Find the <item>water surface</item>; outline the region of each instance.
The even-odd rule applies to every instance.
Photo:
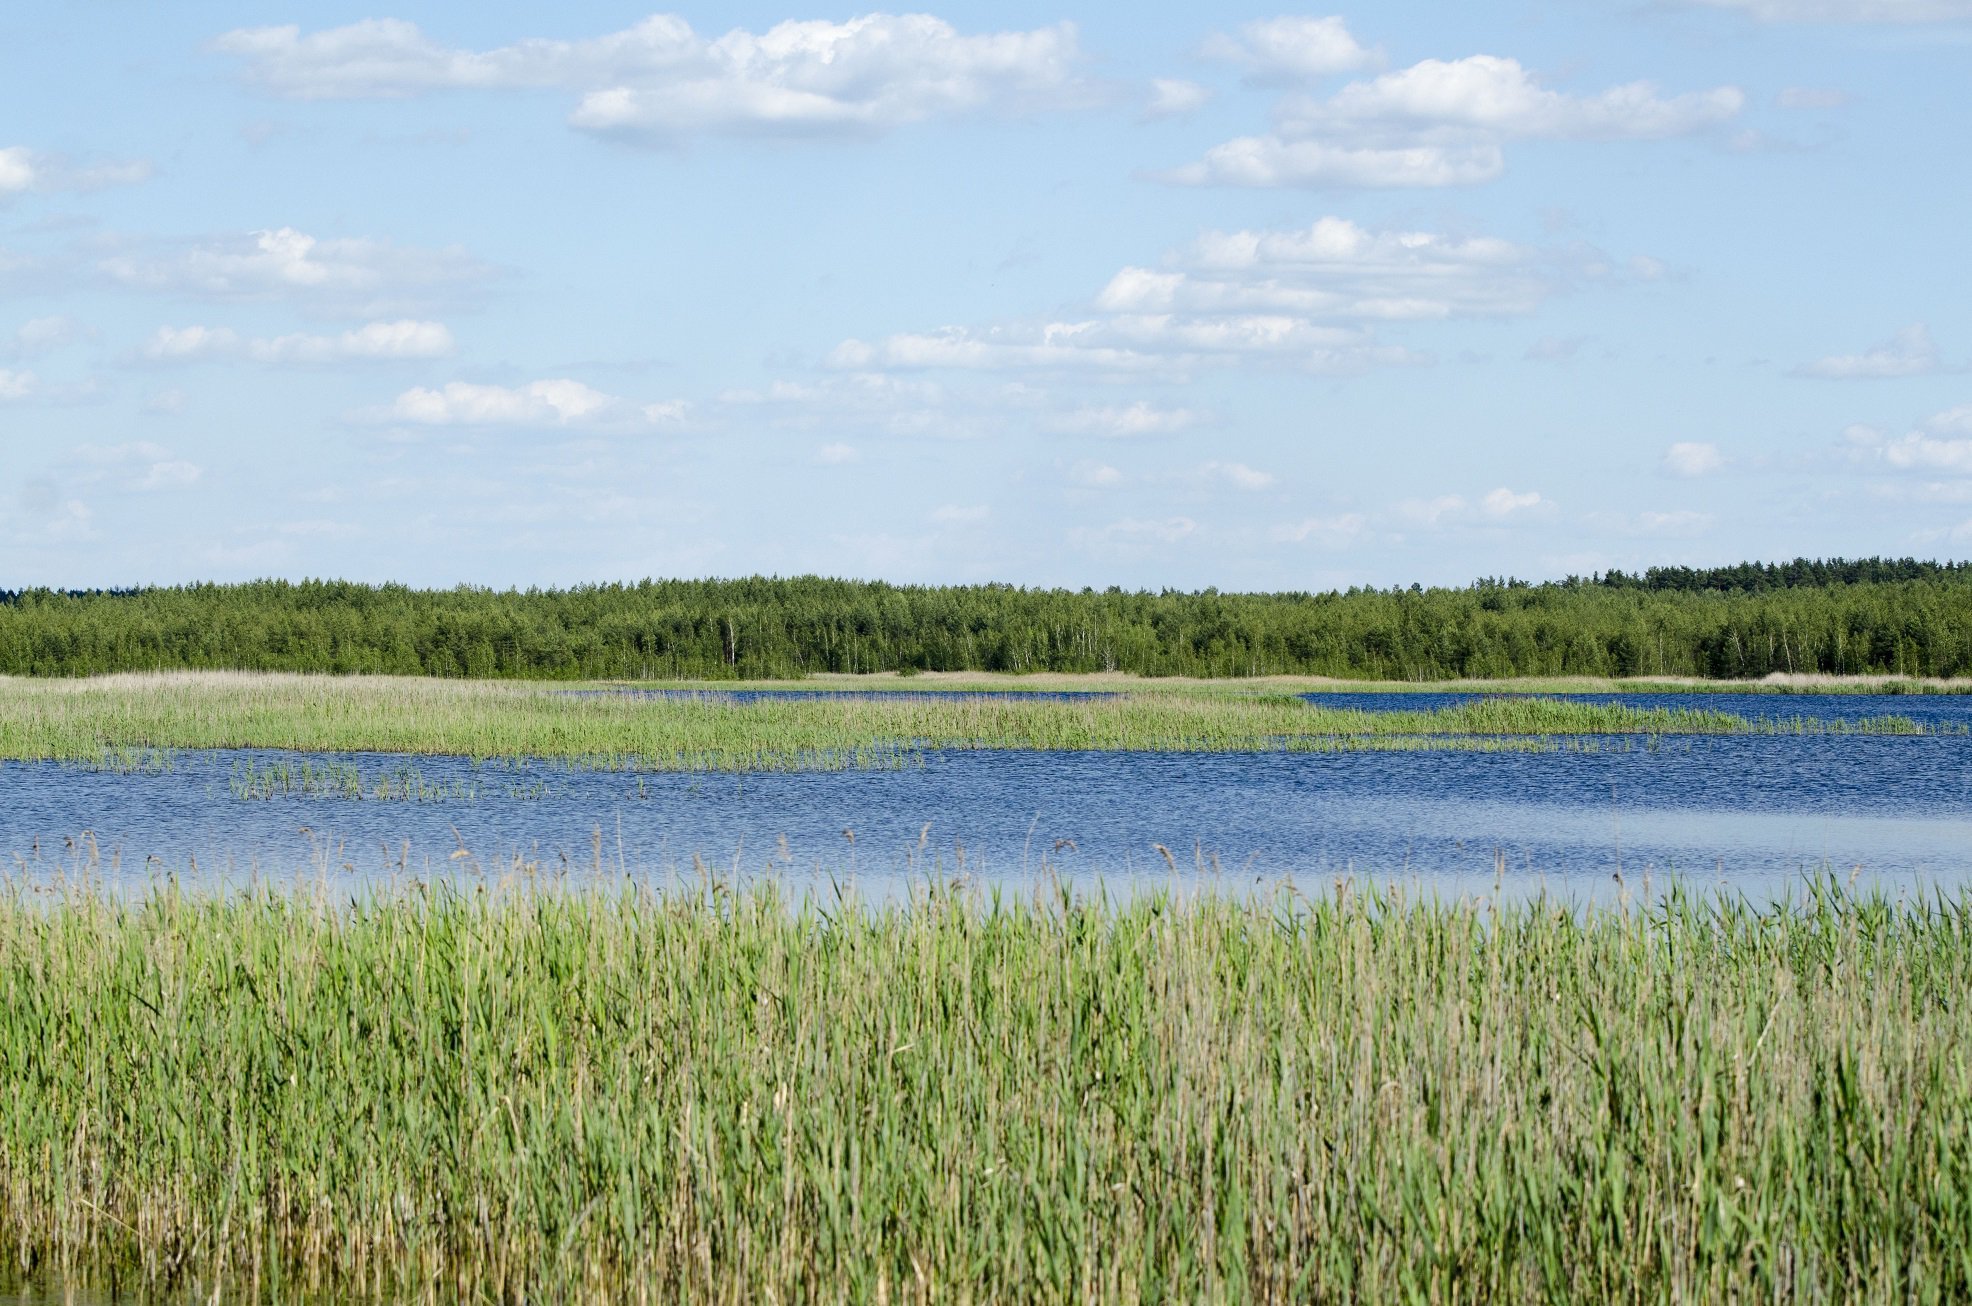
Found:
[[[475,764],[465,759],[353,754],[311,757],[355,766],[370,791],[390,775],[427,799],[235,795],[238,777],[296,757],[267,751],[180,752],[160,774],[115,774],[52,763],[0,763],[0,857],[36,876],[89,859],[101,873],[141,878],[160,869],[290,872],[308,864],[359,875],[495,871],[520,861],[554,872],[692,876],[703,863],[726,873],[854,877],[866,884],[933,875],[1027,884],[1043,869],[1078,883],[1128,884],[1179,877],[1289,878],[1321,887],[1343,874],[1471,886],[1591,888],[1676,873],[1757,891],[1822,867],[1902,886],[1972,882],[1972,737],[1836,736],[1612,737],[1595,751],[1245,754],[957,751],[900,769],[756,775],[645,775],[577,770],[552,762]]]

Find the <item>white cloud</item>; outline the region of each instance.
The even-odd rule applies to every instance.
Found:
[[[1187,516],[1174,516],[1159,519],[1127,518],[1098,527],[1079,527],[1067,532],[1071,544],[1085,549],[1137,551],[1147,547],[1176,544],[1195,535],[1199,528],[1197,522]]]
[[[0,150],[0,195],[23,193],[36,185],[37,173],[31,153],[23,147],[9,147]]]
[[[839,441],[822,445],[816,452],[813,461],[821,465],[845,465],[860,461],[860,452],[851,445]]]
[[[71,451],[71,462],[79,468],[77,479],[84,484],[108,484],[125,491],[148,492],[180,488],[194,484],[202,477],[203,469],[191,462],[175,456],[170,450],[151,442],[130,442],[110,446],[84,444]]]
[[[1544,501],[1540,493],[1531,491],[1515,492],[1503,486],[1490,491],[1481,498],[1479,505],[1480,510],[1486,517],[1499,520],[1541,505]]]
[[[1636,516],[1636,525],[1639,533],[1646,535],[1688,537],[1704,534],[1714,519],[1708,514],[1692,510],[1674,510],[1670,511],[1645,511]]]
[[[976,331],[951,326],[932,333],[901,333],[874,344],[852,339],[842,342],[830,355],[831,366],[859,369],[878,368],[904,369],[925,368],[971,369],[1089,367],[1115,371],[1147,370],[1159,364],[1153,356],[1126,347],[1099,342],[1100,322],[1049,323],[1033,330],[991,329]]]
[[[1897,471],[1925,471],[1972,477],[1972,403],[1937,413],[1903,436],[1893,438],[1866,426],[1851,426],[1844,435],[1851,448],[1863,457]]]
[[[72,318],[64,316],[48,316],[27,321],[7,338],[0,338],[0,357],[20,358],[48,353],[86,339],[91,334],[83,324]]]
[[[358,238],[319,239],[290,227],[158,246],[139,252],[113,255],[100,261],[100,270],[119,284],[162,293],[220,299],[292,299],[322,310],[366,314],[451,298],[488,280],[491,270],[459,249],[423,249]]]
[[[1391,131],[1405,136],[1418,128],[1484,131],[1519,139],[1651,139],[1683,135],[1718,124],[1737,115],[1744,103],[1744,92],[1731,86],[1661,98],[1654,84],[1643,80],[1620,85],[1591,96],[1575,96],[1547,89],[1515,59],[1477,54],[1456,60],[1431,60],[1347,86],[1326,101],[1293,98],[1282,107],[1281,116],[1294,134],[1323,130]]]
[[[1664,470],[1674,476],[1687,479],[1701,477],[1721,469],[1725,464],[1725,460],[1717,445],[1709,442],[1677,442],[1669,446],[1663,457]]]
[[[1972,20],[1972,0],[1686,0],[1690,3],[1741,10],[1762,21],[1771,22],[1908,24]]]
[[[1245,23],[1235,34],[1216,33],[1207,39],[1200,52],[1206,57],[1244,67],[1250,80],[1260,83],[1305,81],[1375,67],[1382,63],[1381,52],[1365,48],[1352,35],[1341,17],[1282,17]]]
[[[1834,379],[1864,379],[1905,377],[1925,374],[1938,370],[1939,358],[1927,327],[1921,322],[1902,329],[1891,339],[1859,354],[1830,356],[1796,369],[1797,375]]]
[[[166,326],[158,329],[142,349],[143,356],[152,361],[187,361],[214,357],[232,353],[239,349],[242,340],[231,329],[194,326],[181,328]]]
[[[33,372],[0,369],[0,402],[15,401],[27,398],[37,390],[37,380]]]
[[[1113,488],[1121,484],[1124,478],[1120,470],[1113,466],[1093,460],[1083,459],[1076,462],[1067,472],[1069,483],[1083,488],[1098,489]]]
[[[84,192],[120,185],[138,184],[148,179],[153,171],[148,163],[134,161],[79,164],[61,156],[42,154],[20,146],[0,148],[0,200],[23,193],[59,191]]]
[[[1166,78],[1156,78],[1150,83],[1150,97],[1143,112],[1144,118],[1157,119],[1182,116],[1196,111],[1210,101],[1213,93],[1207,88],[1189,80]]]
[[[1265,489],[1273,485],[1277,478],[1271,473],[1237,462],[1223,462],[1214,460],[1202,464],[1191,473],[1193,479],[1201,482],[1225,484],[1241,490],[1256,491]]]
[[[1313,543],[1327,547],[1341,547],[1360,540],[1368,524],[1363,514],[1345,513],[1332,517],[1309,517],[1297,522],[1276,525],[1268,530],[1268,538],[1277,543]]]
[[[1479,54],[1454,60],[1432,59],[1344,87],[1326,100],[1291,94],[1276,106],[1272,131],[1217,145],[1197,162],[1162,174],[1174,183],[1255,186],[1440,187],[1488,182],[1504,172],[1503,143],[1514,140],[1639,140],[1688,135],[1723,124],[1741,112],[1745,93],[1731,86],[1665,97],[1646,80],[1624,84],[1588,96],[1550,90],[1515,59]]]
[[[936,116],[982,110],[1014,111],[1077,102],[1087,96],[1077,71],[1082,60],[1073,24],[966,36],[933,15],[878,13],[840,21],[786,21],[758,34],[737,28],[717,38],[701,37],[681,16],[656,15],[620,32],[586,40],[530,39],[484,52],[447,48],[402,20],[370,20],[304,35],[295,25],[234,30],[217,39],[217,49],[245,59],[249,79],[274,94],[303,99],[397,98],[438,90],[555,88],[580,95],[569,122],[581,131],[668,141],[703,133],[794,134],[875,132]]]
[[[979,435],[995,428],[986,419],[1019,404],[1023,396],[1012,391],[956,392],[935,381],[916,377],[899,377],[876,371],[861,370],[811,381],[778,380],[762,389],[731,389],[718,396],[718,403],[727,409],[745,410],[748,424],[759,425],[758,409],[767,412],[766,420],[778,427],[803,430],[849,427],[895,436],[952,438]]]
[[[1488,491],[1475,503],[1455,494],[1426,499],[1413,498],[1398,502],[1394,507],[1396,516],[1415,525],[1435,529],[1478,522],[1499,522],[1533,510],[1550,508],[1552,504],[1536,491],[1516,492],[1504,486]]]
[[[143,347],[143,357],[156,362],[182,362],[240,358],[264,364],[327,364],[349,362],[420,360],[444,357],[454,352],[454,340],[448,328],[438,322],[404,320],[373,323],[334,335],[295,334],[268,338],[243,338],[228,327],[161,327]]]
[[[1125,267],[1097,294],[1086,317],[901,334],[877,342],[845,341],[832,355],[833,366],[860,369],[1074,369],[1101,374],[1158,374],[1265,358],[1320,374],[1347,375],[1378,367],[1429,361],[1404,347],[1378,342],[1370,330],[1383,323],[1526,314],[1571,285],[1617,278],[1607,259],[1588,249],[1542,250],[1487,237],[1454,237],[1420,231],[1374,231],[1333,216],[1296,230],[1208,232],[1155,267]],[[1137,408],[1089,410],[1056,426],[1119,434],[1144,433],[1130,423]]]
[[[387,416],[396,420],[432,426],[566,426],[597,422],[620,413],[624,402],[572,379],[550,379],[515,387],[451,382],[440,389],[414,388],[399,395]]]
[[[1049,429],[1060,433],[1120,438],[1176,434],[1192,428],[1204,420],[1204,415],[1189,408],[1163,408],[1143,400],[1124,406],[1084,406],[1060,415],[1048,422]]]
[[[1422,145],[1403,147],[1345,146],[1319,140],[1288,140],[1276,135],[1240,137],[1209,149],[1200,161],[1161,173],[1161,179],[1183,185],[1223,185],[1263,188],[1287,186],[1326,186],[1356,188],[1446,187],[1481,184],[1495,179],[1504,173],[1504,154],[1496,142],[1476,142],[1460,145]]]
[[[175,416],[185,411],[190,400],[183,390],[172,388],[159,391],[148,397],[144,402],[142,411],[153,416]]]

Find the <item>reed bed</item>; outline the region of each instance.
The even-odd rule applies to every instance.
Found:
[[[1897,715],[1850,723],[1546,699],[1488,699],[1434,711],[1372,712],[1311,704],[1287,694],[1142,688],[1112,699],[1067,701],[1009,695],[951,700],[883,700],[851,696],[750,702],[575,695],[521,683],[201,673],[62,681],[0,680],[0,758],[73,761],[114,767],[120,757],[144,766],[162,750],[235,748],[572,759],[616,769],[671,771],[807,770],[898,766],[925,751],[981,748],[1035,750],[1274,751],[1363,747],[1362,741],[1430,739],[1483,742],[1412,746],[1487,747],[1486,740],[1598,735],[1921,734],[1924,727]]]
[[[1972,1294],[1972,1068],[1963,1013],[1972,997],[1972,899],[1895,902],[1819,883],[1793,904],[1762,907],[1675,892],[1646,909],[1566,909],[1554,902],[1436,902],[1348,891],[1316,899],[990,897],[935,887],[887,909],[724,891],[423,889],[355,902],[322,884],[294,893],[0,896],[0,1279],[202,1293],[495,1301],[1532,1300],[1944,1301]]]

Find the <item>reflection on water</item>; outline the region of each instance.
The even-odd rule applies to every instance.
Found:
[[[316,864],[369,876],[509,868],[518,860],[550,872],[696,876],[700,862],[725,874],[854,878],[865,891],[926,874],[1021,884],[1042,869],[1085,885],[1288,877],[1317,886],[1339,875],[1406,879],[1468,891],[1503,876],[1510,893],[1542,887],[1599,894],[1614,881],[1675,873],[1755,891],[1821,867],[1899,884],[1956,884],[1972,878],[1972,738],[1950,737],[1758,736],[1610,740],[1601,752],[1259,754],[959,752],[933,755],[922,769],[755,775],[641,775],[582,771],[547,762],[478,765],[463,759],[344,755],[306,759],[316,769],[361,775],[363,793],[392,775],[385,799],[294,792],[242,799],[236,779],[292,757],[266,752],[179,753],[161,773],[116,775],[50,763],[0,765],[0,857],[32,876],[83,860],[138,883],[156,869],[285,873]]]

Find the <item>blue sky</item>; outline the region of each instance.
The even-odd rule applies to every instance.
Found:
[[[307,576],[524,586],[661,576],[819,573],[907,581],[1299,589],[1806,555],[1972,553],[1972,297],[1966,296],[1972,0],[1575,0],[1176,13],[1123,5],[951,4],[924,12],[523,3],[286,6],[195,0],[28,0],[0,9],[0,588]]]

